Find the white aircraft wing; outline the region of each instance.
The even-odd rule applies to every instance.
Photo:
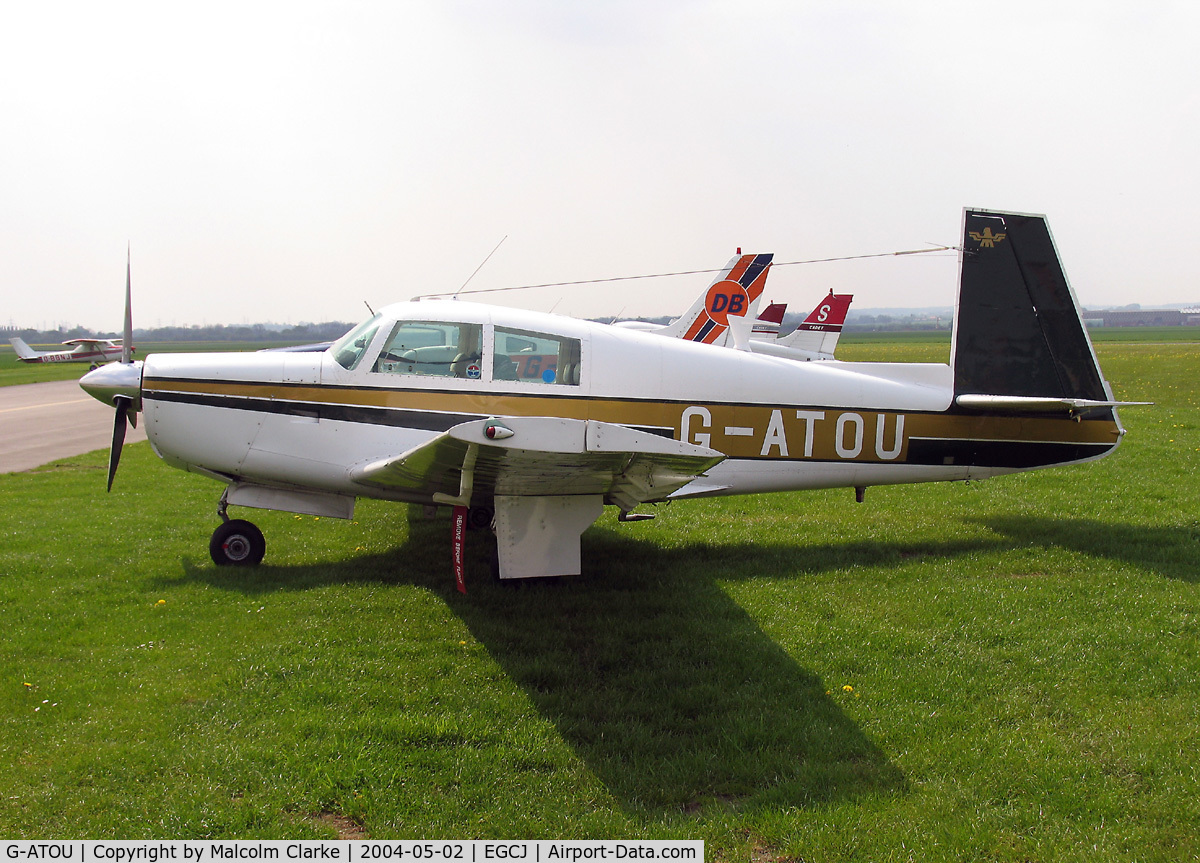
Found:
[[[351,471],[352,480],[362,485],[431,495],[439,503],[469,505],[472,495],[490,497],[497,495],[532,497],[571,495],[598,495],[627,511],[643,501],[664,499],[725,458],[719,451],[606,422],[546,417],[515,417],[467,421],[400,455],[361,465]]]

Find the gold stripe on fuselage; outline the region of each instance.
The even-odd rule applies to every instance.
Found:
[[[143,386],[151,399],[154,392],[325,405],[487,416],[545,416],[595,420],[629,426],[669,429],[677,439],[712,447],[732,458],[843,460],[904,463],[911,440],[977,441],[1112,446],[1119,440],[1119,426],[1110,419],[1076,421],[1067,417],[994,416],[882,410],[708,402],[698,403],[613,398],[573,395],[565,386],[563,395],[404,389],[147,378]]]

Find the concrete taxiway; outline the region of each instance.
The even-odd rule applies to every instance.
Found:
[[[81,390],[76,380],[52,382],[0,387],[0,473],[23,471],[57,460],[99,449],[108,449],[111,443],[115,410],[95,400]],[[126,444],[146,440],[146,433],[139,422],[139,429],[127,428]]]

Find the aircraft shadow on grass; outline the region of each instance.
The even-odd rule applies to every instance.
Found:
[[[949,560],[966,555],[1038,545],[1063,548],[1120,560],[1190,582],[1197,581],[1197,533],[1119,525],[1094,521],[1005,515],[973,518],[996,535],[949,542],[851,542],[799,547],[780,543],[663,547],[603,528],[587,533],[583,576],[496,585],[488,576],[488,544],[480,534],[468,541],[468,596],[455,594],[449,569],[446,521],[410,518],[408,539],[387,552],[332,564],[276,567],[268,564],[252,571],[185,562],[184,578],[251,595],[355,582],[414,584],[439,595],[623,806],[631,810],[690,811],[708,806],[800,806],[868,794],[904,792],[904,775],[843,711],[824,681],[780,648],[719,585],[744,578],[801,578],[851,565],[900,566],[915,557]]]
[[[1037,545],[1049,548],[1061,548],[1080,553],[1127,563],[1166,577],[1190,583],[1200,582],[1200,531],[1172,526],[1153,527],[1112,523],[1086,519],[1000,515],[974,517],[967,520],[981,525],[1021,546]]]
[[[327,565],[273,567],[266,564],[253,571],[184,561],[184,578],[247,594],[311,589],[322,585],[365,582],[418,585],[439,595],[626,810],[688,813],[709,807],[801,806],[862,795],[903,792],[907,786],[902,773],[844,712],[826,683],[778,646],[715,581],[708,549],[666,549],[606,531],[589,533],[584,576],[498,584],[489,577],[487,544],[479,534],[468,540],[468,595],[456,594],[449,568],[447,521],[426,522],[413,518],[407,542],[385,553]],[[765,546],[739,548],[741,564],[764,576],[796,574],[796,548],[780,546],[764,563],[754,558]]]

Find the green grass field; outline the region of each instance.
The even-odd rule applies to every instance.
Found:
[[[350,831],[371,838],[704,838],[709,859],[732,861],[1033,860],[1193,860],[1200,854],[1200,343],[1142,343],[1099,343],[1097,351],[1118,398],[1157,403],[1121,413],[1129,434],[1118,453],[1098,463],[967,484],[872,488],[859,506],[849,490],[674,503],[650,523],[619,525],[611,513],[584,535],[584,576],[511,586],[490,583],[483,536],[469,538],[468,596],[453,592],[447,518],[424,521],[418,509],[363,500],[353,522],[254,511],[268,539],[267,561],[255,572],[215,568],[206,551],[220,485],[163,466],[144,443],[127,447],[112,495],[104,495],[104,451],[1,478],[0,555],[0,835],[9,838],[309,838]],[[934,340],[844,340],[845,359],[945,360],[948,342]]]

